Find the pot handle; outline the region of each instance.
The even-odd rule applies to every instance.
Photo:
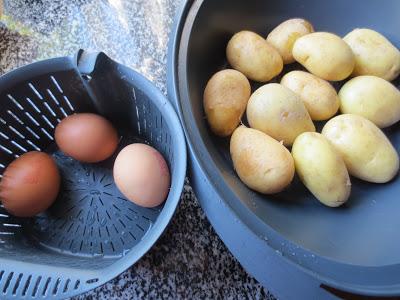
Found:
[[[91,73],[95,70],[98,60],[103,56],[108,57],[102,52],[94,52],[86,51],[82,49],[80,49],[74,57],[74,61],[75,61],[79,71],[82,75],[90,76]]]

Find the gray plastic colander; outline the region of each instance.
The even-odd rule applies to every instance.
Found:
[[[186,171],[186,148],[184,136],[178,117],[169,102],[149,81],[134,71],[113,61],[103,53],[88,54],[82,50],[74,57],[66,57],[47,60],[23,67],[0,77],[0,173],[3,173],[8,164],[18,156],[28,151],[39,150],[51,153],[57,162],[62,176],[62,187],[57,201],[47,212],[30,219],[17,218],[10,216],[0,204],[0,299],[42,298],[66,298],[92,289],[110,280],[132,265],[147,252],[160,236],[172,217],[180,198]],[[126,200],[116,187],[112,175],[112,166],[115,155],[106,161],[98,164],[82,164],[64,155],[56,148],[53,136],[55,126],[66,116],[78,112],[95,112],[111,120],[121,135],[120,147],[133,142],[147,142],[161,152],[168,162],[171,174],[171,188],[165,204],[153,209],[142,208]]]

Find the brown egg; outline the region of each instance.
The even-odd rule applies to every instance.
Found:
[[[112,155],[116,149],[118,144],[118,135],[116,130],[108,120],[98,115],[90,113],[81,113],[69,116],[61,121],[56,128],[55,133],[55,139],[58,146],[64,153],[79,161],[91,163],[98,162],[106,159]]]
[[[170,183],[170,175],[167,163],[159,152],[155,149],[147,145],[138,143],[126,146],[118,155],[114,164],[114,179],[117,186],[124,195],[131,201],[138,205],[145,207],[154,207],[159,205],[166,200],[169,191]]]
[[[45,210],[50,207],[57,197],[60,186],[60,175],[56,164],[50,155],[42,152],[33,151],[22,155],[11,163],[3,173],[3,177],[0,183],[0,199],[6,210],[16,217],[31,217]]]

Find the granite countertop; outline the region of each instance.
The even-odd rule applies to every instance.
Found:
[[[176,11],[182,1],[174,0],[33,0],[4,0],[4,12],[0,24],[0,74],[29,63],[47,58],[74,54],[79,48],[103,51],[116,60],[138,71],[154,82],[161,91],[166,95],[166,62],[168,35]],[[206,218],[189,184],[184,189],[180,205],[175,216],[167,230],[151,251],[134,266],[110,282],[76,299],[246,299],[273,299],[269,292],[246,273],[217,236]]]

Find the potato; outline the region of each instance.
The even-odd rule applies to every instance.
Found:
[[[350,47],[338,36],[334,34],[325,32],[316,32],[303,36],[296,40],[293,49],[293,57],[309,71],[320,78],[330,81],[340,81],[350,76],[353,71],[355,64],[355,57]]]
[[[356,114],[365,117],[381,128],[389,126],[399,121],[400,119],[400,91],[393,85],[389,82],[379,77],[373,76],[359,76],[348,81],[339,91],[340,105],[341,112],[347,114]]]
[[[267,42],[268,42],[277,49],[281,56],[284,64],[289,64],[294,62],[295,60],[292,54],[292,51],[294,43],[298,38],[307,34],[314,32],[313,26],[307,21],[303,19],[296,18],[294,19],[290,19],[280,24],[274,29],[270,33],[267,38]]]
[[[341,156],[333,146],[322,134],[307,132],[298,136],[295,141],[292,148],[292,154],[294,159],[296,172],[303,183],[320,202],[330,207],[337,207],[346,202],[350,195],[351,185],[349,175],[345,164]]]
[[[236,70],[228,69],[216,73],[208,82],[205,89],[203,99],[203,104],[207,119],[212,131],[217,135],[223,137],[231,135],[238,125],[244,112],[251,93],[251,87],[247,78],[241,73]]]
[[[246,31],[242,31],[237,33],[232,37],[227,46],[226,53],[228,61],[233,68],[241,72],[249,78],[249,79],[260,82],[267,82],[279,74],[280,74],[283,68],[283,61],[278,51],[263,38],[254,32]]]
[[[339,98],[336,91],[330,83],[310,73],[301,71],[293,71],[288,73],[282,78],[281,83],[284,86],[290,89],[299,95],[311,117],[314,121],[326,120],[335,115],[339,108]]]
[[[350,174],[366,181],[377,183],[384,183],[389,181],[397,174],[399,167],[399,159],[398,154],[390,142],[381,130],[369,120],[357,115],[351,114],[344,114],[336,117],[327,122],[321,133],[332,143],[342,156]]]
[[[280,84],[272,83],[263,86],[256,90],[251,96],[247,106],[247,118],[249,123],[252,128],[257,129],[269,135],[279,141],[283,141],[284,145],[290,146],[298,135],[304,132],[310,131],[315,132],[315,127],[304,105],[299,96],[289,89]]]
[[[231,138],[230,145],[230,151],[235,170],[242,181],[250,188],[264,194],[271,194],[280,192],[291,183],[295,172],[293,159],[289,151],[281,144],[269,136],[257,130],[245,127],[240,125],[234,132]]]
[[[352,76],[366,75],[372,75],[380,77],[389,81],[394,80],[400,73],[400,52],[392,43],[379,33],[370,29],[355,29],[344,37],[344,41],[350,46],[355,55],[356,63]]]

